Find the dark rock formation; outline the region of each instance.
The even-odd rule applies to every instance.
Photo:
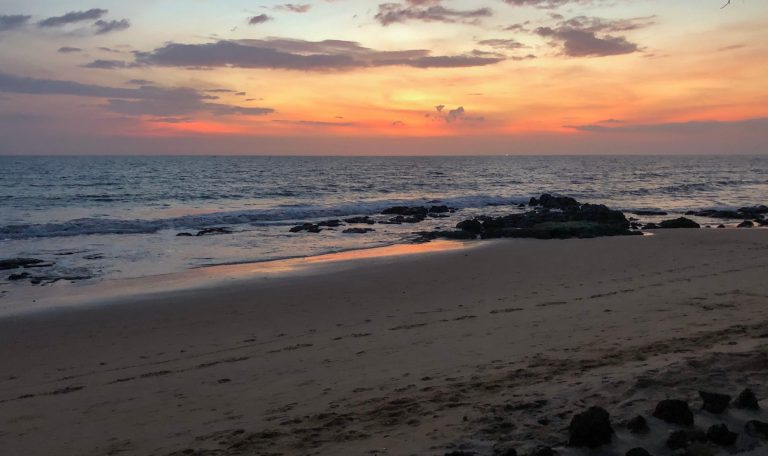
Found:
[[[639,415],[627,421],[626,426],[629,431],[634,434],[643,434],[649,432],[649,428],[646,419],[642,416]]]
[[[229,228],[223,227],[212,227],[210,228],[206,228],[201,230],[197,232],[196,236],[214,235],[225,234],[230,234],[233,232]]]
[[[39,264],[45,262],[43,260],[27,258],[13,258],[7,259],[0,260],[0,270],[15,269],[21,267],[30,267],[28,266]]]
[[[730,431],[725,424],[718,424],[710,427],[707,432],[707,439],[711,442],[717,445],[724,446],[730,446],[734,444],[738,438],[738,434]]]
[[[343,231],[344,234],[364,234],[366,233],[375,231],[374,229],[370,228],[350,228]]]
[[[760,408],[757,398],[754,393],[751,389],[747,388],[741,392],[732,405],[736,408],[751,410],[759,410]]]
[[[297,233],[305,231],[311,233],[318,233],[322,231],[319,225],[310,223],[305,223],[292,227],[289,231],[292,233]]]
[[[703,401],[702,409],[714,414],[720,414],[724,412],[729,405],[731,400],[731,396],[724,394],[703,391],[699,391],[699,394]]]
[[[702,217],[724,219],[736,219],[744,217],[738,213],[740,212],[729,210],[723,210],[708,209],[704,210],[693,211],[687,211],[684,215],[690,215]]]
[[[649,452],[646,450],[642,448],[634,448],[627,451],[625,456],[651,456]]]
[[[768,206],[764,205],[758,205],[760,206],[743,207],[739,208],[737,212],[747,215],[751,218],[757,217],[764,214],[768,214]]]
[[[546,446],[538,446],[530,451],[527,456],[558,456],[558,452],[550,447]]]
[[[23,273],[12,274],[8,276],[8,280],[13,281],[18,281],[30,277],[30,274],[27,272],[21,272]]]
[[[542,194],[538,199],[534,197],[530,199],[529,206],[535,207],[536,206],[548,209],[553,209],[566,210],[579,207],[580,203],[573,198],[564,196],[554,196],[550,194]]]
[[[191,237],[194,235],[188,232],[181,232],[176,234],[177,237]]]
[[[658,225],[659,228],[664,229],[689,228],[700,228],[700,225],[694,221],[684,217],[680,217],[680,218],[662,221]]]
[[[652,229],[657,229],[660,227],[655,223],[648,223],[644,225],[643,229],[649,230]]]
[[[406,206],[395,206],[383,210],[380,214],[387,215],[392,215],[415,216],[420,216],[424,217],[428,214],[429,210],[425,207],[421,206],[410,207]]]
[[[594,448],[611,442],[614,432],[611,426],[609,413],[605,409],[598,407],[591,407],[586,411],[578,414],[573,417],[569,426],[569,445],[577,447],[587,447]]]
[[[745,432],[750,436],[764,440],[768,440],[768,423],[756,420],[752,420],[747,422],[745,426]]]
[[[355,217],[344,219],[344,223],[345,222],[349,224],[368,224],[370,225],[375,224],[375,220],[374,220],[368,216],[365,216],[361,217]]]
[[[429,213],[438,214],[448,213],[451,212],[451,208],[445,205],[440,205],[438,206],[434,205],[430,207],[428,211]]]
[[[338,227],[342,224],[340,220],[337,220],[333,219],[335,220],[329,220],[318,222],[317,226],[324,227],[331,227],[333,228]]]
[[[737,225],[738,228],[751,228],[755,226],[755,223],[749,220],[745,220]]]
[[[669,423],[687,426],[693,425],[694,421],[693,415],[686,401],[681,400],[667,399],[659,402],[656,407],[653,416]]]

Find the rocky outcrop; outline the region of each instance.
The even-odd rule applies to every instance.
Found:
[[[668,229],[691,228],[700,228],[700,225],[696,222],[690,219],[684,217],[680,217],[680,218],[668,220],[663,221],[658,224],[658,228],[663,229]]]
[[[0,270],[6,270],[19,268],[23,267],[25,268],[36,265],[40,264],[45,263],[44,260],[28,258],[12,258],[10,259],[6,259],[0,260]]]
[[[605,409],[598,407],[591,407],[584,412],[578,414],[573,417],[569,426],[569,445],[576,447],[585,447],[594,448],[611,443],[614,432],[611,426],[610,417],[609,413]]]
[[[672,424],[687,426],[693,425],[694,421],[693,415],[686,401],[671,399],[667,399],[659,402],[656,407],[653,416],[657,418]]]
[[[756,411],[760,409],[759,403],[757,398],[754,393],[751,389],[747,388],[741,392],[732,405],[736,408]]]
[[[703,402],[702,409],[714,414],[721,414],[727,409],[731,401],[731,396],[724,394],[703,391],[699,391],[699,394]]]

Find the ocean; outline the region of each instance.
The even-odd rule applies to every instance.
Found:
[[[768,203],[768,156],[634,156],[356,157],[146,156],[0,156],[0,258],[31,257],[54,263],[45,271],[48,277],[89,277],[94,280],[152,276],[212,265],[262,261],[413,242],[417,231],[452,227],[459,221],[478,214],[499,214],[519,211],[516,205],[544,192],[568,195],[585,202],[600,203],[626,211],[650,209],[681,213],[691,209],[728,208]],[[343,228],[315,233],[289,233],[290,227],[301,222],[377,214],[390,205],[447,205],[458,210],[446,218],[431,218],[419,224],[373,225],[375,231],[364,234],[343,234]],[[210,227],[228,227],[230,234],[178,237],[179,232],[195,233]],[[0,290],[25,284],[12,283],[0,275]]]

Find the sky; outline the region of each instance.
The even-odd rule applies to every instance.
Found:
[[[172,0],[92,1],[0,0],[0,154],[287,154],[310,155],[633,154],[768,154],[768,0],[711,0],[296,0],[297,4],[282,1]]]

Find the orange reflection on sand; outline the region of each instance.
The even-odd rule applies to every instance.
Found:
[[[224,272],[244,274],[255,273],[279,273],[297,271],[316,265],[367,259],[391,257],[461,249],[467,246],[465,242],[442,240],[438,240],[427,243],[419,244],[401,244],[384,247],[347,251],[315,256],[244,264],[215,266],[207,268],[212,273],[214,269],[217,274]]]

